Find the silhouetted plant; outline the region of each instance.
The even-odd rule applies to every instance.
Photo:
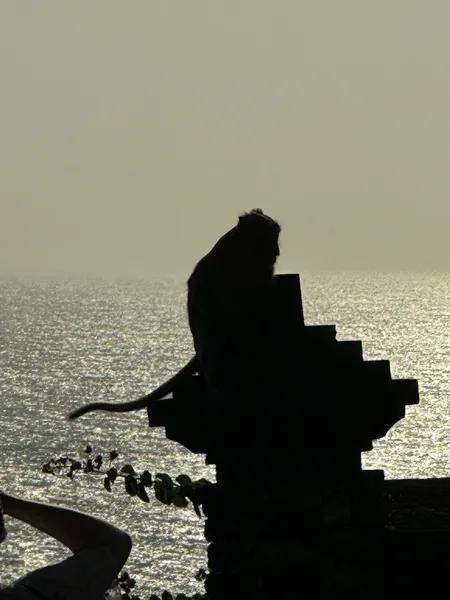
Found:
[[[180,508],[185,508],[191,503],[197,515],[201,517],[200,507],[202,503],[203,490],[212,483],[203,478],[194,481],[187,474],[181,474],[173,478],[166,473],[157,472],[153,474],[147,470],[139,472],[130,464],[125,464],[120,467],[113,464],[119,457],[117,450],[111,450],[106,460],[102,454],[96,454],[93,459],[93,448],[89,444],[84,451],[87,456],[80,458],[75,458],[68,456],[62,456],[51,459],[42,466],[42,471],[48,474],[66,476],[73,480],[76,475],[85,474],[102,475],[104,488],[110,493],[118,481],[123,481],[124,488],[129,496],[135,496],[147,504],[150,500],[148,491],[152,490],[155,497],[158,501],[166,505],[173,505]]]
[[[162,592],[160,596],[153,594],[144,597],[132,593],[132,591],[135,587],[136,583],[134,578],[131,578],[127,571],[122,571],[118,578],[115,580],[116,589],[119,591],[121,600],[207,600],[206,594],[196,593],[191,596],[183,593],[173,594],[166,590]]]
[[[115,450],[109,451],[107,455],[94,453],[92,446],[88,444],[84,451],[84,456],[77,458],[66,455],[51,459],[42,465],[43,473],[66,477],[73,481],[78,475],[87,474],[102,477],[104,489],[111,493],[118,482],[122,481],[125,490],[129,496],[136,497],[146,503],[150,502],[149,492],[152,490],[154,497],[163,504],[183,508],[192,505],[198,517],[202,517],[201,507],[204,492],[212,483],[203,478],[194,481],[187,474],[181,474],[173,478],[166,473],[158,472],[153,474],[148,470],[139,472],[129,462],[120,466],[116,463],[120,454]],[[135,579],[130,577],[127,571],[123,571],[114,582],[117,591],[115,596],[109,596],[116,599],[118,591],[121,600],[208,600],[205,594],[197,593],[191,596],[181,593],[175,595],[165,590],[160,596],[153,594],[145,597],[134,594]],[[203,569],[199,569],[195,577],[199,581],[203,581],[208,573]]]

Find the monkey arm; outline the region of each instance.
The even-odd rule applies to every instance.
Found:
[[[142,409],[147,407],[150,402],[158,400],[162,398],[173,391],[174,387],[185,379],[198,371],[199,367],[198,361],[196,355],[172,377],[151,393],[136,400],[128,402],[119,403],[97,402],[87,404],[69,413],[68,418],[73,420],[89,412],[96,410],[102,410],[110,412],[128,412]]]

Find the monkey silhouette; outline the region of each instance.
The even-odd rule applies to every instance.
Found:
[[[169,394],[186,379],[199,372],[205,377],[207,388],[214,391],[225,385],[231,370],[241,368],[240,355],[245,352],[248,344],[255,346],[254,338],[266,308],[264,299],[273,279],[274,268],[279,252],[278,240],[281,229],[278,223],[258,208],[239,216],[237,225],[223,235],[212,248],[196,265],[188,280],[188,319],[196,354],[173,376],[147,395],[133,401],[119,403],[97,402],[87,404],[71,412],[68,418],[75,419],[94,410],[113,412],[128,412],[145,408],[152,402],[163,398]]]

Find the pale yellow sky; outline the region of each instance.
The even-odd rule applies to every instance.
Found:
[[[282,270],[326,269],[449,270],[450,176],[450,3],[446,0],[292,0],[127,0],[3,0],[0,4],[0,208],[0,274],[150,276],[167,273],[185,275],[219,235],[235,223],[238,213],[259,206],[282,222]]]

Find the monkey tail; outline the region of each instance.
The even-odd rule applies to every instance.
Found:
[[[87,404],[69,413],[68,417],[71,421],[81,416],[92,411],[99,410],[110,412],[128,412],[142,409],[147,407],[151,401],[159,400],[171,392],[176,385],[186,378],[192,375],[198,371],[198,364],[196,355],[172,377],[152,392],[145,396],[133,401],[119,403],[97,402]]]

